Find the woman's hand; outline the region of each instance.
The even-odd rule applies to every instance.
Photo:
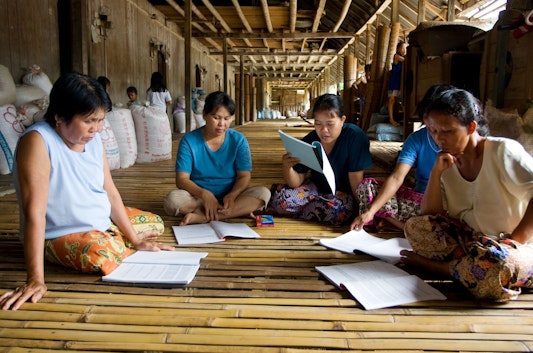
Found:
[[[204,212],[205,217],[208,222],[214,220],[218,220],[219,214],[219,210],[222,208],[215,196],[208,190],[204,190],[202,193],[201,198],[203,202]]]
[[[363,227],[363,226],[372,220],[374,216],[372,213],[368,212],[364,212],[355,218],[353,222],[352,222],[350,226],[350,230],[354,230],[358,231],[364,228]]]
[[[3,294],[0,298],[0,308],[3,310],[16,310],[24,303],[29,299],[33,304],[39,301],[47,291],[47,287],[44,282],[38,281],[30,281],[25,284],[17,288],[13,291],[7,292]]]
[[[441,172],[451,167],[452,167],[453,164],[457,163],[457,158],[453,155],[449,153],[445,152],[439,152],[436,159],[434,167],[437,171]]]
[[[223,215],[228,216],[230,215],[234,206],[236,197],[232,193],[228,193],[223,199],[223,207],[218,210],[219,213]]]
[[[282,157],[282,163],[283,169],[287,169],[286,170],[290,169],[296,165],[296,164],[300,163],[300,159],[295,157],[292,157],[291,153],[285,153]]]
[[[170,251],[174,251],[175,249],[174,247],[166,244],[156,242],[157,238],[161,235],[158,231],[154,230],[148,230],[137,234],[137,241],[133,244],[136,250],[155,251],[166,250]]]

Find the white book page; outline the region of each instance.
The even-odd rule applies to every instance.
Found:
[[[326,238],[320,239],[319,243],[327,247],[347,253],[353,254],[354,249],[358,249],[358,247],[370,246],[374,244],[383,242],[383,239],[374,236],[369,234],[364,230],[362,229],[358,231],[353,230],[343,234],[335,238]]]
[[[221,238],[230,236],[244,238],[258,238],[261,236],[246,224],[242,223],[230,223],[219,221],[211,221],[210,223],[212,227]]]
[[[360,250],[368,254],[376,257],[393,264],[400,262],[401,258],[400,251],[405,249],[412,250],[411,246],[406,238],[391,238],[374,244],[365,248]]]
[[[316,270],[323,274],[329,280],[340,288],[342,284],[352,282],[373,280],[374,278],[387,279],[402,276],[408,276],[409,274],[395,266],[382,261],[377,260],[375,261],[354,263],[329,266],[316,266]]]
[[[405,249],[410,250],[412,249],[407,239],[398,237],[389,239],[384,239],[371,235],[362,229],[358,231],[354,230],[348,232],[338,237],[332,239],[328,238],[322,239],[319,242],[320,244],[333,249],[347,253],[353,253],[354,250],[358,250],[365,253],[376,257],[393,264],[398,263],[401,258],[400,251]]]
[[[445,300],[446,298],[443,294],[416,276],[411,275],[392,278],[375,278],[370,280],[349,282],[343,282],[342,284],[366,310],[370,310],[400,305],[419,301],[432,300]]]
[[[208,224],[197,224],[178,226],[172,226],[173,231],[177,241],[179,245],[190,244],[202,244],[213,243],[223,241],[223,239],[218,237],[214,229]]]
[[[136,251],[135,253],[125,259],[123,263],[163,264],[167,264],[192,265],[199,264],[200,260],[209,254],[205,252],[193,252],[171,251]]]
[[[329,185],[333,195],[335,195],[336,191],[336,184],[334,172],[329,161],[328,157],[323,148],[321,144],[317,141],[312,144],[320,151],[320,152],[322,156],[322,173],[324,174]]]
[[[200,266],[200,265],[184,265],[150,264],[127,263],[123,263],[110,274],[102,277],[102,281],[113,282],[145,283],[172,284],[188,284],[193,280]]]
[[[300,159],[300,163],[318,172],[322,173],[323,169],[318,159],[315,151],[316,147],[292,136],[285,133],[281,130],[277,130],[280,136],[283,144],[287,152],[291,153],[292,157],[298,158]]]

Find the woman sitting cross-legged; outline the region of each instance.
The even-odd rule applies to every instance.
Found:
[[[478,102],[469,92],[458,89],[444,91],[426,110],[429,129],[441,151],[438,155],[430,175],[427,189],[422,201],[422,212],[424,216],[413,217],[406,222],[405,234],[414,251],[402,250],[403,263],[417,266],[453,277],[460,282],[477,298],[499,300],[514,299],[521,291],[521,287],[533,288],[533,246],[527,243],[533,238],[533,159],[517,141],[505,138],[485,136],[483,132],[489,129]]]
[[[221,220],[248,215],[265,207],[270,197],[268,188],[261,186],[250,186],[252,163],[250,148],[246,139],[241,133],[230,128],[235,110],[235,103],[226,93],[218,91],[209,94],[206,98],[203,112],[203,116],[206,122],[205,126],[185,134],[180,142],[176,159],[176,185],[178,189],[171,191],[164,200],[164,208],[167,214],[174,216],[183,215],[181,225],[197,223],[204,223],[214,220]]]
[[[36,123],[26,130],[18,142],[13,172],[20,210],[20,233],[23,240],[27,274],[27,282],[13,291],[4,293],[0,298],[0,308],[17,310],[25,301],[38,302],[48,289],[44,281],[44,259],[87,273],[109,274],[131,253],[130,246],[138,250],[172,250],[173,247],[155,242],[164,229],[163,220],[157,215],[125,207],[111,176],[103,144],[99,134],[107,111],[111,109],[111,103],[105,89],[96,79],[80,74],[71,73],[61,76],[55,83],[50,94],[50,103],[43,122]]]
[[[436,84],[428,89],[417,108],[418,116],[426,125],[408,136],[398,157],[395,169],[383,183],[373,178],[365,178],[358,187],[356,193],[359,203],[359,215],[352,223],[350,228],[358,230],[365,226],[374,231],[388,230],[389,223],[393,229],[403,230],[405,221],[411,217],[420,215],[420,204],[427,185],[430,172],[436,158],[439,149],[431,137],[427,128],[425,110],[432,100],[442,92],[455,87],[449,85]],[[415,185],[414,189],[403,184],[411,168],[415,168]]]
[[[282,172],[286,184],[274,184],[271,189],[272,195],[270,206],[275,214],[291,216],[297,218],[324,222],[332,224],[341,224],[349,222],[358,213],[354,195],[356,190],[364,175],[364,170],[370,168],[372,163],[369,148],[369,141],[366,135],[358,126],[345,122],[346,118],[343,111],[343,103],[339,96],[332,94],[326,94],[319,97],[315,102],[312,113],[314,120],[315,130],[306,135],[302,140],[309,143],[319,141],[327,155],[335,175],[336,193],[333,194],[324,175],[300,163],[300,160],[287,153],[282,156]]]

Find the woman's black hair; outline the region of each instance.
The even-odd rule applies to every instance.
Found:
[[[216,112],[220,107],[224,107],[227,109],[231,116],[233,116],[235,112],[235,103],[233,99],[228,95],[224,92],[220,91],[216,91],[211,93],[206,97],[203,112],[204,114],[208,114]]]
[[[104,90],[107,90],[107,87],[111,84],[109,79],[105,76],[99,76],[97,79],[97,80],[104,88]]]
[[[447,90],[456,88],[452,85],[446,84],[436,84],[429,87],[424,96],[418,105],[416,111],[420,121],[423,121],[424,116],[426,110],[433,100],[437,97],[443,92]]]
[[[427,115],[432,111],[436,111],[452,115],[458,120],[461,125],[467,126],[474,121],[477,123],[477,132],[482,136],[489,136],[489,131],[488,122],[483,114],[479,100],[469,92],[462,89],[454,88],[443,92],[436,98],[432,101],[426,110]]]
[[[333,94],[324,94],[318,97],[314,104],[312,112],[312,116],[314,117],[316,112],[327,111],[332,115],[335,114],[341,119],[344,114],[344,109],[343,102],[340,96]]]
[[[106,112],[111,110],[112,105],[108,95],[103,86],[94,78],[78,73],[68,73],[59,77],[54,84],[49,97],[49,105],[43,119],[52,127],[56,128],[56,116],[62,121],[69,123],[75,115],[88,115],[102,108]]]
[[[164,84],[164,80],[163,75],[159,72],[153,72],[151,76],[151,83],[149,89],[151,89],[153,93],[154,92],[163,92],[166,90],[166,86]]]

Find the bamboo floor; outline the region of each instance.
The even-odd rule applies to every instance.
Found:
[[[513,302],[499,303],[476,301],[459,284],[424,273],[416,273],[448,296],[448,300],[421,302],[391,308],[366,311],[347,292],[336,288],[314,270],[315,266],[373,260],[369,256],[343,254],[317,245],[320,238],[337,236],[347,231],[346,227],[334,227],[286,218],[276,217],[274,228],[254,228],[262,237],[258,239],[230,239],[221,243],[191,246],[177,246],[178,250],[209,252],[193,282],[186,286],[162,287],[104,283],[100,276],[80,274],[48,263],[45,268],[48,291],[39,303],[26,303],[17,311],[0,311],[0,352],[243,352],[266,353],[340,352],[529,352],[533,349],[533,294],[526,292]],[[174,187],[173,160],[137,165],[112,172],[126,204],[163,215],[162,198]],[[303,136],[311,127],[286,127],[282,120],[255,122],[237,128],[249,138],[254,162],[253,182],[267,185],[281,180],[280,166],[283,149],[276,131],[280,128],[295,136]],[[24,283],[26,277],[22,248],[17,239],[18,215],[15,194],[7,192],[0,200],[0,294]],[[385,177],[401,144],[371,142],[376,164],[366,175]],[[176,245],[171,229],[180,219],[164,216],[167,227],[161,241]],[[0,178],[0,186],[9,189],[9,175]],[[249,218],[234,220],[254,225]]]

